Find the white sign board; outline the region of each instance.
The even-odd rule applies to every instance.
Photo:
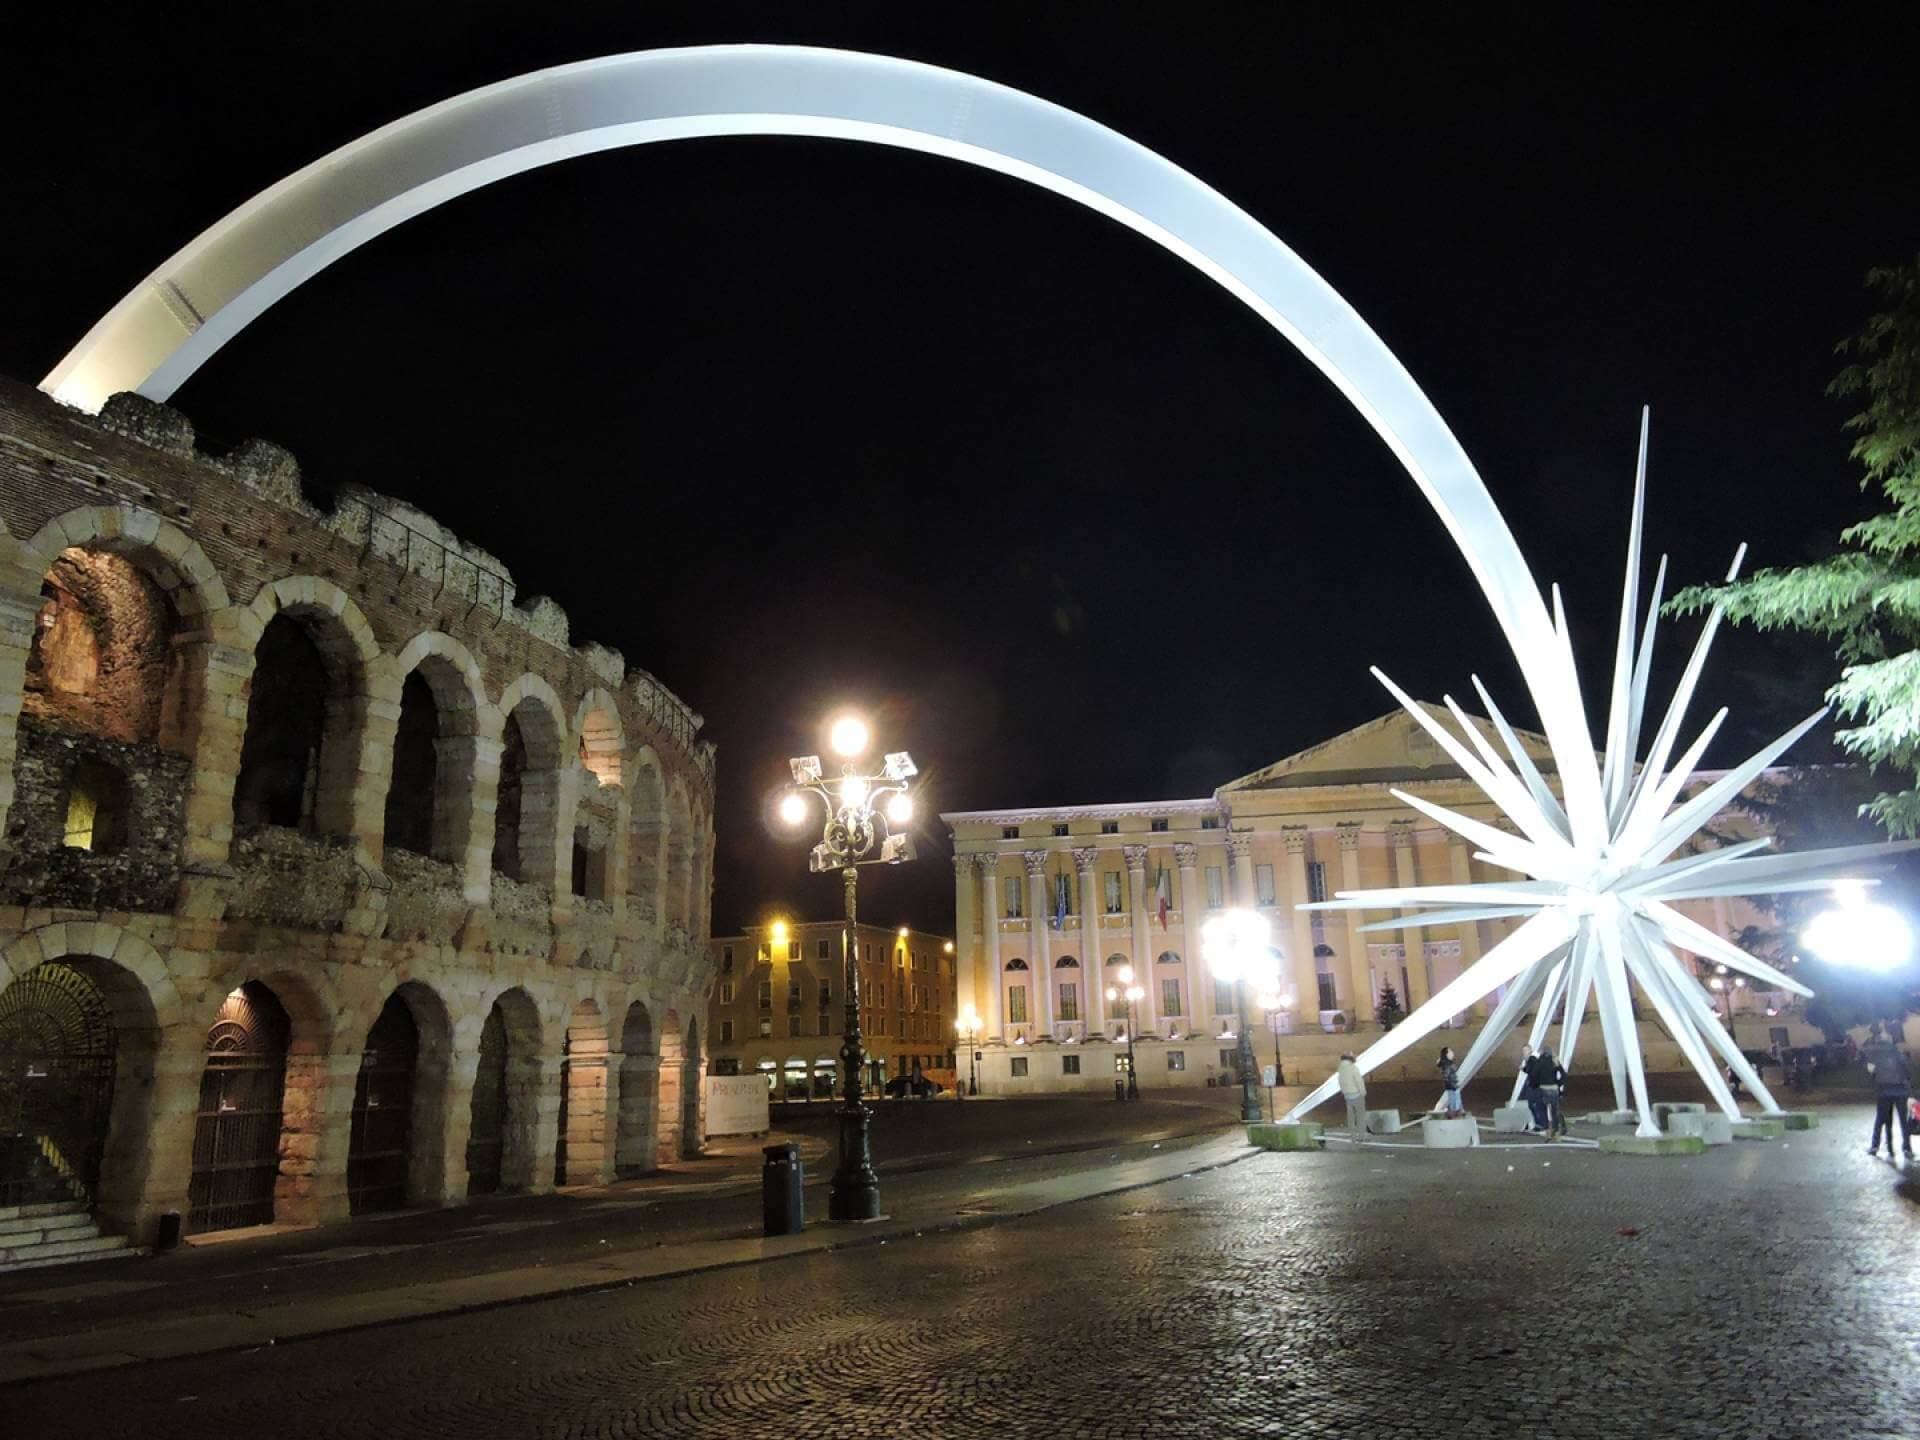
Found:
[[[1273,1065],[1264,1065],[1262,1069],[1262,1083],[1267,1088],[1274,1088],[1277,1082],[1277,1067]]]
[[[769,1130],[769,1094],[766,1079],[757,1074],[734,1076],[707,1076],[707,1133],[712,1136],[764,1133]]]

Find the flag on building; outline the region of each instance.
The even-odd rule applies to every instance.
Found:
[[[1157,867],[1156,878],[1157,912],[1164,933],[1168,928],[1168,921],[1171,905],[1170,880],[1163,862]]]
[[[1055,913],[1053,923],[1055,929],[1062,929],[1068,908],[1067,877],[1063,871],[1055,874]]]

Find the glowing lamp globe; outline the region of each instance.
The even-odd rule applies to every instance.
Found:
[[[779,814],[782,821],[788,825],[797,826],[807,819],[807,805],[803,796],[797,793],[789,793],[783,797],[779,807]]]
[[[869,728],[863,720],[856,716],[848,715],[835,720],[830,730],[829,743],[834,752],[845,758],[854,758],[865,752],[870,742]]]
[[[906,825],[913,819],[914,807],[912,797],[904,793],[894,795],[889,801],[886,810],[888,821],[895,825]]]
[[[1837,907],[1817,914],[1801,935],[1805,945],[1830,963],[1881,973],[1901,968],[1912,958],[1913,934],[1905,918],[1891,907],[1867,901],[1865,887],[1856,883],[1836,886]]]

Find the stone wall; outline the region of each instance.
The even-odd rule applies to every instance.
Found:
[[[250,982],[269,989],[292,1026],[273,1210],[278,1221],[326,1221],[348,1214],[357,1078],[375,1017],[397,995],[419,1032],[404,1190],[410,1205],[454,1204],[465,1197],[481,1030],[497,1008],[507,1033],[504,1188],[550,1188],[566,1109],[568,1183],[590,1183],[697,1149],[707,991],[714,758],[696,714],[653,676],[602,645],[573,645],[566,614],[545,599],[522,600],[506,567],[407,505],[354,486],[329,510],[306,498],[293,456],[256,440],[214,457],[195,450],[191,422],[163,405],[118,396],[93,420],[20,385],[0,381],[0,990],[46,961],[64,961],[98,989],[118,1036],[112,1108],[93,1205],[104,1223],[146,1241],[166,1211],[186,1213],[208,1028],[229,993]],[[311,689],[316,724],[291,727],[254,693],[260,640],[282,618],[307,642],[275,653]],[[406,849],[385,842],[402,702],[409,680],[433,727],[414,731],[412,805],[431,810]],[[127,802],[90,831],[70,802],[76,769],[90,762],[125,777]],[[276,824],[257,803],[236,823],[242,759],[277,745]],[[503,838],[496,809],[507,714],[523,738]],[[591,894],[572,893],[575,832],[595,851]],[[495,855],[513,856],[517,878],[495,873]]]

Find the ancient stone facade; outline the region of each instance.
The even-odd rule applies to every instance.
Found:
[[[172,1211],[190,1232],[255,1222],[324,1222],[385,1205],[448,1205],[490,1190],[537,1191],[645,1170],[701,1145],[714,760],[697,716],[659,682],[606,647],[571,645],[565,613],[545,598],[520,599],[506,567],[399,501],[351,488],[327,511],[305,499],[291,455],[261,441],[208,456],[178,411],[123,395],[91,419],[19,384],[0,382],[0,1127],[0,1217],[12,1206],[86,1203],[104,1228],[148,1244]]]

